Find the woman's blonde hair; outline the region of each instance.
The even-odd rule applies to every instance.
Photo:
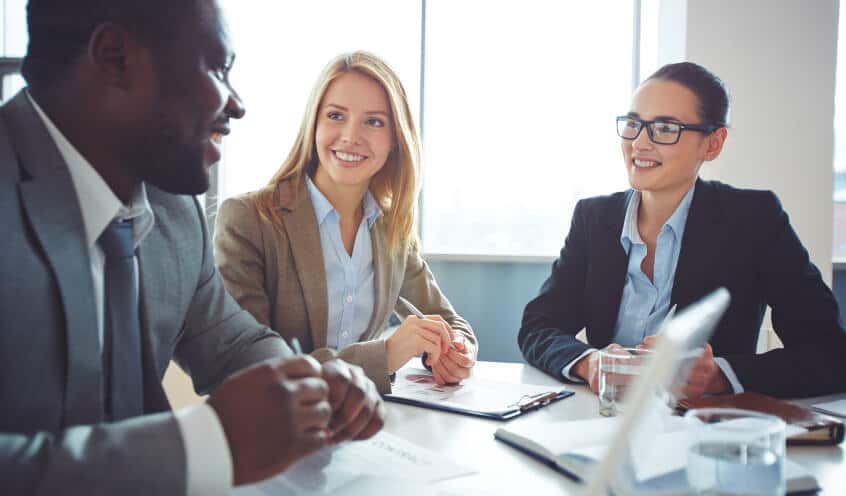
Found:
[[[386,93],[389,101],[394,132],[394,146],[381,170],[371,179],[369,189],[381,208],[387,228],[387,242],[392,252],[414,246],[418,242],[414,227],[420,169],[420,144],[408,104],[406,93],[397,75],[385,62],[369,52],[358,51],[336,56],[322,72],[311,92],[299,132],[288,157],[269,182],[269,188],[260,194],[257,200],[257,208],[262,218],[281,228],[281,219],[278,214],[279,198],[279,183],[292,178],[298,186],[304,178],[303,173],[313,176],[318,164],[318,158],[315,143],[316,123],[323,97],[330,84],[341,75],[350,72],[357,72],[370,78],[379,83]]]

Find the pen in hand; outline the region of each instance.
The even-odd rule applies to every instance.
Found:
[[[402,303],[410,313],[421,319],[426,319],[426,316],[415,306],[411,302],[405,298],[399,295],[398,301]],[[457,349],[454,342],[450,342],[450,348],[454,350],[458,350]]]
[[[291,347],[293,350],[295,354],[299,355],[303,353],[302,350],[300,343],[297,337],[292,337],[290,341],[291,345]]]

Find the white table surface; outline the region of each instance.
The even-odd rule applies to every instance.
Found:
[[[587,387],[561,383],[534,368],[524,364],[489,362],[479,362],[474,369],[474,375],[487,379],[513,383],[523,383],[566,387],[576,392],[573,396],[507,422],[490,420],[389,402],[385,430],[395,435],[478,469],[478,474],[438,483],[433,488],[432,496],[440,494],[537,496],[573,493],[577,485],[555,470],[493,438],[496,429],[505,425],[515,425],[528,419],[546,418],[551,421],[570,419],[574,420],[598,417],[597,397]],[[838,446],[814,447],[788,447],[788,458],[808,468],[819,481],[825,495],[846,495],[846,459],[842,443]],[[803,400],[804,403],[818,400]]]

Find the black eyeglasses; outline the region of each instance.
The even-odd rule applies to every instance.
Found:
[[[616,118],[617,126],[617,132],[620,137],[627,140],[635,140],[639,135],[645,126],[646,127],[648,136],[653,143],[669,145],[675,144],[679,141],[682,131],[687,130],[697,131],[708,134],[719,128],[721,126],[713,125],[706,125],[684,124],[678,122],[657,120],[651,121],[646,121],[630,116],[619,116]]]

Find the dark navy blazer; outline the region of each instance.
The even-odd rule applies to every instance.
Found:
[[[838,305],[792,227],[776,195],[770,191],[740,190],[722,183],[697,180],[674,280],[671,302],[681,309],[722,285],[731,292],[732,302],[710,341],[716,356],[724,357],[731,365],[745,389],[782,397],[814,396],[846,390],[846,380],[838,366],[846,355],[846,334],[838,322]],[[527,362],[564,381],[561,370],[589,347],[574,337],[584,327],[591,347],[604,347],[612,342],[627,270],[627,256],[619,240],[631,190],[582,200],[576,205],[566,242],[538,296],[527,304],[517,340]],[[767,304],[772,308],[773,326],[785,346],[757,356],[756,343]]]

